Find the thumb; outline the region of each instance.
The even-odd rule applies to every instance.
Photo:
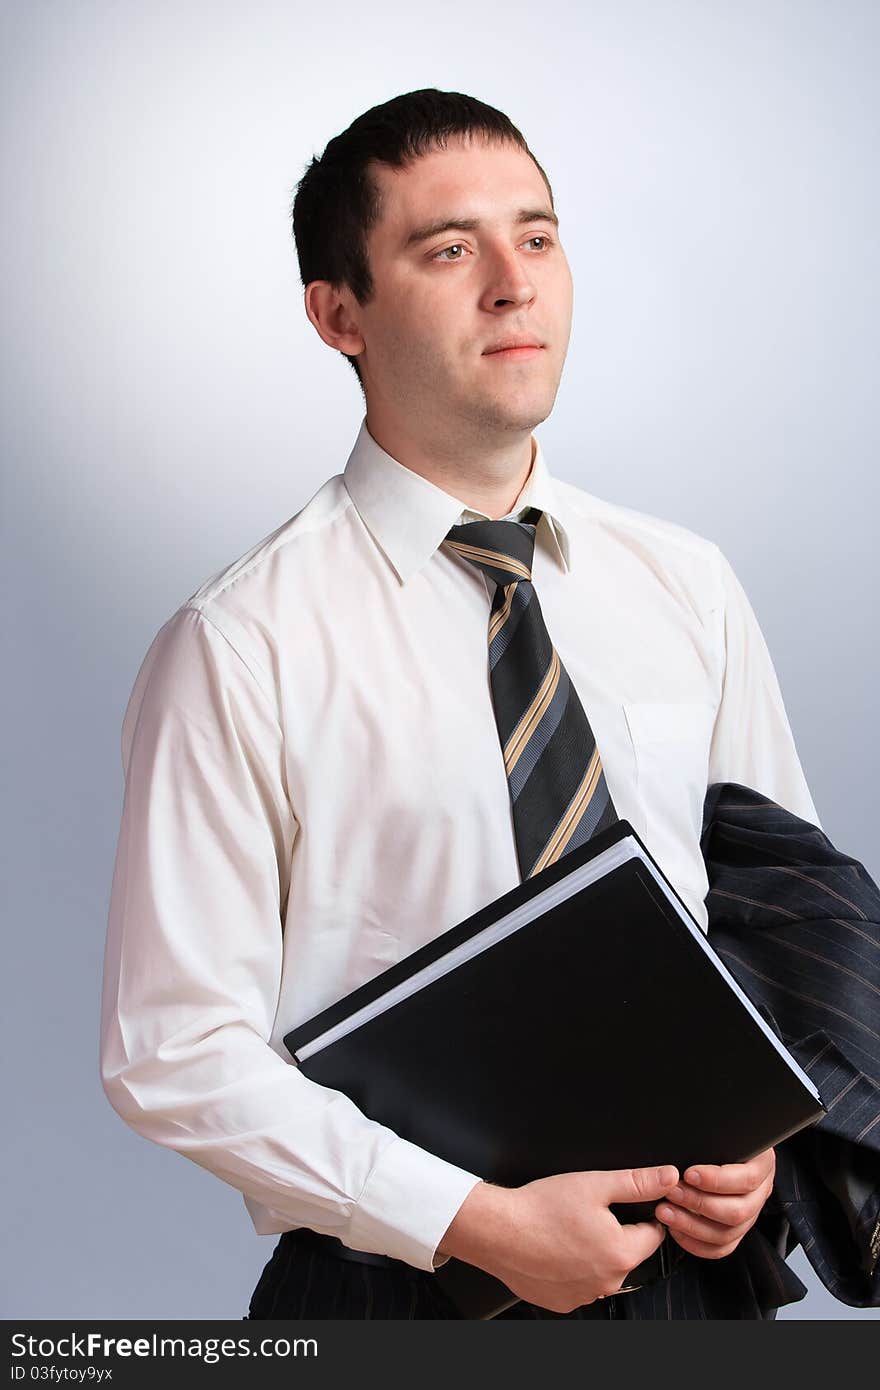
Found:
[[[596,1185],[598,1196],[607,1204],[645,1201],[659,1199],[679,1181],[679,1173],[674,1165],[665,1166],[601,1171],[596,1174],[598,1181]]]
[[[623,1244],[629,1269],[633,1270],[656,1251],[663,1242],[667,1233],[665,1227],[656,1221],[627,1223],[621,1227],[618,1238]]]

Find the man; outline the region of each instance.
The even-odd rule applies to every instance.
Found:
[[[818,824],[765,642],[744,592],[717,545],[679,526],[603,500],[551,476],[532,431],[552,410],[569,341],[573,287],[548,180],[508,117],[467,96],[431,90],[403,95],[359,117],[305,172],[293,208],[306,312],[322,340],[348,358],[362,385],[367,412],[343,474],[330,479],[297,515],[197,591],[158,632],[137,677],[122,729],[126,793],[111,903],[103,995],[102,1080],[111,1103],[136,1131],[185,1155],[241,1190],[258,1233],[285,1232],[253,1296],[250,1316],[451,1317],[431,1272],[452,1255],[496,1274],[524,1301],[502,1316],[624,1316],[626,1274],[656,1251],[667,1231],[692,1256],[723,1260],[755,1223],[774,1185],[772,1149],[745,1164],[559,1175],[505,1190],[417,1148],[291,1066],[282,1038],[293,1027],[476,910],[618,815],[635,825],[704,928],[706,881],[698,838],[707,781],[741,781]],[[656,1221],[620,1225],[610,1203],[657,1200]],[[509,757],[506,699],[529,736]],[[502,575],[494,537],[508,538],[522,561]],[[530,687],[529,662],[544,652],[545,676]],[[535,700],[515,706],[516,678]]]

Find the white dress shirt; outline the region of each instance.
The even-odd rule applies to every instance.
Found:
[[[305,1226],[430,1271],[442,1235],[479,1177],[426,1152],[362,1113],[344,1094],[306,1079],[281,1041],[288,1031],[519,883],[509,795],[488,680],[487,635],[492,582],[441,542],[452,525],[482,515],[390,457],[370,436],[364,419],[343,473],[330,478],[298,513],[188,598],[157,632],[135,681],[121,730],[125,793],[111,894],[102,993],[101,1078],[111,1105],[136,1132],[191,1159],[240,1190],[259,1234]],[[705,930],[707,883],[699,841],[705,787],[721,779],[749,784],[818,826],[767,647],[746,595],[717,544],[677,524],[602,499],[550,475],[536,440],[532,471],[509,516],[540,508],[532,577],[549,632],[592,725],[617,813],[632,823]]]

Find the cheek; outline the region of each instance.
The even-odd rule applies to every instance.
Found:
[[[570,280],[560,286],[558,297],[559,308],[558,315],[559,321],[566,329],[570,329],[573,311],[573,289]]]
[[[447,334],[436,313],[421,312],[418,306],[409,305],[403,314],[398,314],[379,340],[377,356],[381,359],[387,379],[400,387],[405,384],[430,383],[454,379],[460,356],[452,347],[453,335]]]

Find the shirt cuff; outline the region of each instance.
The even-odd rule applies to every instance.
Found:
[[[345,1242],[350,1248],[385,1254],[431,1273],[450,1257],[444,1256],[434,1263],[438,1244],[470,1191],[483,1179],[426,1151],[398,1136],[384,1149],[369,1176],[352,1214]]]

